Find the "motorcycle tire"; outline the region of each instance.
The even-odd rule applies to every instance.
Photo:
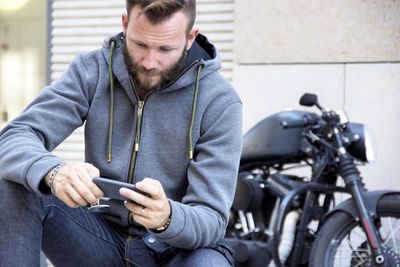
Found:
[[[310,258],[310,267],[323,267],[370,266],[375,266],[372,258],[370,249],[365,234],[357,221],[346,212],[338,212],[325,222],[315,240]],[[385,195],[378,203],[377,211],[378,219],[374,221],[379,230],[379,234],[382,239],[384,252],[387,257],[389,266],[400,266],[400,194]]]

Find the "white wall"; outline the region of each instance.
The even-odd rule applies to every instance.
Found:
[[[362,172],[370,188],[396,188],[400,190],[400,164],[398,164],[400,145],[400,63],[395,64],[345,64],[277,65],[236,65],[234,72],[234,86],[242,98],[244,106],[244,130],[247,131],[264,117],[285,109],[305,109],[299,106],[298,101],[303,93],[309,92],[318,94],[320,103],[332,109],[345,109],[351,121],[363,123],[369,126],[375,135],[378,157],[376,163],[363,168]]]
[[[0,48],[0,106],[4,105],[8,113],[9,118],[12,118],[19,114],[24,107],[34,98],[45,84],[46,56],[46,0],[32,1],[19,10],[10,12],[0,12],[0,45],[3,44]]]

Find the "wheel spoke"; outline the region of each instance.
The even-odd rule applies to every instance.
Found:
[[[361,227],[356,226],[346,234],[347,238],[342,238],[342,240],[338,246],[335,254],[333,258],[334,262],[334,266],[345,266],[360,267],[365,265],[370,259],[371,252],[368,244],[366,236]],[[397,244],[397,240],[399,237],[396,239],[396,235],[399,236],[400,231],[399,219],[391,217],[386,217],[385,219],[381,218],[382,224],[380,231],[384,229],[387,237],[383,240],[386,247],[389,243],[397,252],[399,248]]]
[[[366,257],[362,257],[364,256],[360,253],[360,250],[356,250],[358,251],[353,251],[357,254],[356,255],[355,257],[351,257],[359,260],[360,260],[359,264],[355,265],[357,266],[359,266],[368,260],[363,259]]]
[[[395,228],[397,229],[393,229],[393,226],[392,217],[388,217],[387,219],[389,223],[389,231],[390,237],[389,239],[389,235],[386,239],[384,243],[385,245],[391,240],[393,244],[395,251],[398,251],[398,249],[396,241],[395,234],[398,233],[399,229],[400,229],[400,225]]]
[[[312,259],[314,260],[312,266],[317,267],[323,266],[332,267],[363,267],[373,265],[373,254],[366,235],[359,223],[354,217],[346,213],[336,213],[325,222],[320,231],[316,242],[313,247]],[[391,264],[397,265],[400,252],[400,194],[388,196],[381,198],[376,210],[377,218],[376,225],[383,249],[388,257]]]
[[[363,266],[361,265],[365,263],[369,260],[367,259],[363,261],[358,263],[358,264],[353,267],[356,267],[361,266]]]

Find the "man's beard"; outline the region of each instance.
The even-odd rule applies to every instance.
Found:
[[[135,88],[140,95],[145,95],[150,92],[154,90],[159,90],[167,86],[177,78],[184,65],[186,53],[186,46],[183,50],[181,55],[179,59],[173,64],[163,71],[156,69],[147,70],[142,66],[134,61],[129,54],[126,44],[124,41],[123,46],[123,57],[129,73],[132,77]],[[154,81],[154,79],[158,79],[158,81]]]

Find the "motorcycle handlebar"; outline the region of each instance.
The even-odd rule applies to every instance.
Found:
[[[302,119],[296,120],[287,121],[285,120],[281,122],[281,126],[283,129],[300,128],[312,125],[316,125],[319,122],[320,118],[318,115],[314,114],[306,114],[308,115],[304,115]]]

